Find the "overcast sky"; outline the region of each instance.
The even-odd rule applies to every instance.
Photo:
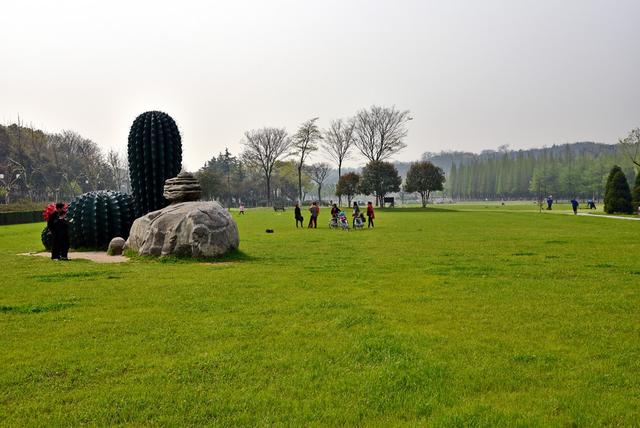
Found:
[[[332,119],[351,115],[357,110],[377,103],[411,110],[414,120],[409,123],[408,147],[395,158],[414,161],[424,151],[457,150],[478,151],[508,143],[513,149],[587,140],[612,143],[640,124],[640,0],[475,0],[401,1],[346,0],[286,1],[259,0],[213,1],[18,0],[3,2],[0,12],[0,122],[7,123],[20,119],[51,132],[72,128],[106,148],[125,150],[129,127],[137,114],[154,109],[168,112],[177,122],[182,134],[185,167],[194,170],[225,147],[238,153],[244,130],[266,126],[284,126],[291,132],[304,120],[319,116],[323,128]]]

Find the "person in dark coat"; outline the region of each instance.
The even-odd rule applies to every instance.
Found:
[[[294,211],[294,215],[296,222],[296,228],[298,228],[298,224],[300,227],[304,227],[303,224],[304,219],[303,218],[301,214],[301,210],[298,203],[297,204],[296,202]]]
[[[572,210],[573,208],[574,215],[578,215],[577,214],[579,203],[575,198],[571,200]]]
[[[52,236],[51,260],[68,260],[69,240],[69,223],[65,217],[66,213],[64,204],[59,202],[60,203],[56,203],[56,211],[50,214],[48,219],[47,226]]]
[[[552,195],[548,196],[546,200],[547,204],[547,210],[552,210],[553,200]]]
[[[332,204],[331,212],[331,216],[334,218],[337,218],[340,212],[340,210],[336,203]]]

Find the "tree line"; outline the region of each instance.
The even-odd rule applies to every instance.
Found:
[[[68,129],[59,133],[47,133],[19,122],[6,126],[0,125],[0,200],[9,203],[21,200],[40,202],[55,200],[69,200],[85,192],[102,189],[129,191],[129,176],[125,157],[112,150],[105,154],[96,143]]]
[[[613,165],[620,165],[630,183],[635,181],[638,158],[638,153],[633,152],[638,145],[634,131],[617,145],[612,145],[589,143],[578,143],[539,149],[512,151],[505,147],[496,152],[484,152],[480,155],[458,154],[449,154],[453,159],[450,164],[446,191],[450,197],[456,200],[501,199],[531,199],[543,194],[551,194],[558,198],[571,198],[575,197],[599,199],[603,199],[609,173]],[[436,163],[446,158],[446,154],[428,154],[426,158],[430,158]]]
[[[640,167],[640,130],[634,129],[616,145],[577,143],[538,149],[513,151],[504,146],[495,151],[485,151],[479,154],[457,152],[425,153],[422,162],[392,164],[387,160],[406,146],[407,124],[412,119],[409,112],[390,107],[373,106],[359,111],[352,117],[332,120],[325,129],[320,128],[317,117],[306,120],[291,136],[284,127],[266,127],[245,132],[241,152],[235,156],[227,149],[206,162],[196,173],[206,199],[215,199],[230,207],[243,203],[250,206],[278,204],[337,196],[340,203],[344,197],[350,205],[355,195],[373,195],[379,205],[387,194],[399,192],[417,195],[423,206],[434,191],[441,191],[455,200],[482,199],[531,199],[543,194],[552,194],[557,198],[579,197],[602,199],[611,165],[619,165],[630,183],[637,182],[635,169]],[[31,201],[69,200],[87,191],[107,189],[129,192],[129,175],[126,157],[112,150],[104,154],[95,142],[69,130],[58,133],[47,133],[19,123],[0,127],[0,201],[7,203],[25,199]],[[344,162],[360,158],[366,162],[361,171],[345,170]],[[309,159],[315,155],[328,160],[311,163]]]

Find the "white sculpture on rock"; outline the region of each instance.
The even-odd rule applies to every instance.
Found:
[[[132,226],[126,246],[142,255],[165,256],[171,255],[201,257],[218,257],[239,247],[239,238],[237,225],[226,209],[216,202],[193,201],[200,197],[201,190],[197,180],[189,173],[181,172],[178,177],[165,181],[164,197],[173,202],[169,206],[160,210],[151,212],[135,220]]]

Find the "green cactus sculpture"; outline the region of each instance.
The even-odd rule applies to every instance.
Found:
[[[137,217],[165,207],[168,203],[163,196],[163,189],[165,180],[177,176],[181,169],[182,154],[181,137],[176,123],[168,114],[158,111],[149,111],[138,116],[133,122],[128,139],[128,155],[131,185]]]
[[[51,250],[52,244],[52,237],[47,226],[42,230],[41,235],[41,241],[46,250]]]
[[[115,237],[127,238],[134,219],[134,201],[130,195],[112,191],[98,191],[83,194],[72,201],[66,217],[70,220],[70,243],[73,248],[88,248],[103,249],[107,247],[111,239]]]

